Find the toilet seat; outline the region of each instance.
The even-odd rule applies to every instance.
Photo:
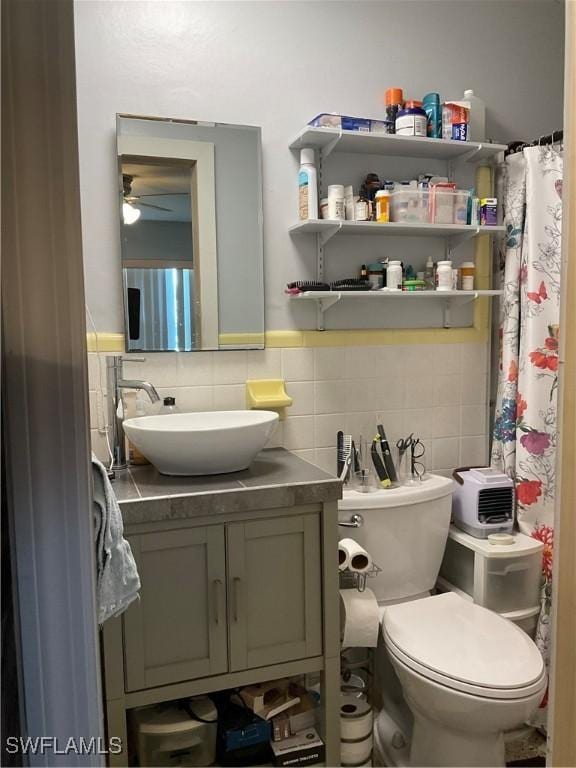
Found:
[[[533,641],[513,623],[482,607],[474,604],[453,593],[446,593],[387,607],[382,620],[383,635],[387,649],[398,661],[420,675],[448,688],[485,698],[500,699],[520,699],[534,694],[545,687],[546,675],[542,657]]]

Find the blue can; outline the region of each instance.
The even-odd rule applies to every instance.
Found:
[[[440,97],[439,93],[427,93],[423,98],[422,105],[427,117],[427,136],[430,138],[442,138],[442,119]]]

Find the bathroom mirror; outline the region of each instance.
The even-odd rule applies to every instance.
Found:
[[[264,347],[263,249],[262,224],[261,132],[258,127],[117,115],[117,146],[119,177],[120,228],[126,350],[131,352],[221,350],[226,349],[260,349]]]

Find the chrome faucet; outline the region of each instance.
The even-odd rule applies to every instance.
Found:
[[[145,358],[124,358],[120,356],[107,356],[107,384],[108,406],[108,418],[110,446],[113,456],[112,470],[126,469],[127,465],[126,454],[126,444],[123,426],[123,416],[118,415],[119,410],[123,415],[123,408],[120,407],[122,399],[122,389],[135,389],[145,391],[152,403],[157,402],[160,398],[154,386],[149,382],[123,378],[123,362],[145,362]]]

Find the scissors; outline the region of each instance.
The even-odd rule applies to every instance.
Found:
[[[410,447],[411,449],[415,442],[413,436],[413,432],[409,436],[403,439],[399,439],[396,444],[396,446],[402,456]],[[420,442],[418,439],[416,442]]]

